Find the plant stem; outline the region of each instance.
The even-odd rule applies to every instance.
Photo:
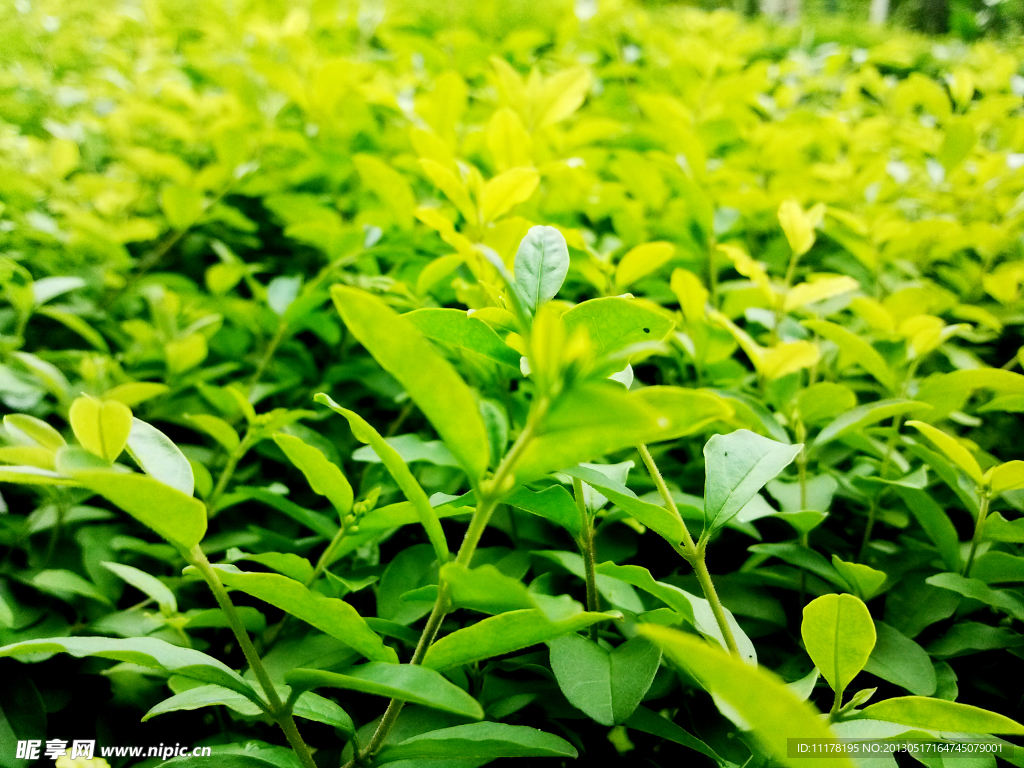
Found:
[[[207,583],[217,602],[223,611],[246,659],[265,694],[270,707],[270,714],[282,729],[289,743],[302,763],[307,768],[317,768],[309,750],[298,731],[291,713],[286,710],[237,612],[218,575],[201,549],[196,544],[189,553],[191,564],[195,566]]]
[[[545,397],[536,402],[521,433],[498,466],[493,477],[478,488],[479,500],[455,560],[458,564],[468,567],[483,533],[500,499],[511,490],[514,468],[526,447],[533,440],[540,422],[547,413],[549,403]],[[410,663],[420,665],[440,629],[442,622],[450,607],[447,587],[442,580],[439,586],[437,599],[420,637]],[[404,703],[392,698],[370,741],[342,768],[352,768],[363,763],[380,749],[397,720]]]
[[[727,647],[735,656],[740,654],[732,631],[706,565],[706,551],[703,543],[698,547],[694,542],[679,512],[675,501],[649,451],[645,444],[639,444],[637,448],[650,474],[670,511],[678,518],[682,526],[683,538],[682,546],[673,545],[677,552],[691,564],[706,598],[710,605]]]
[[[211,517],[217,513],[216,503],[224,492],[239,462],[248,450],[250,446],[248,432],[238,446],[228,457],[227,461],[218,478],[217,482],[206,503],[207,508]]]
[[[963,576],[969,577],[970,573],[983,532],[984,527],[989,508],[990,498],[988,494],[982,494],[979,512],[972,540],[968,558],[963,571]]]
[[[270,362],[277,348],[284,338],[287,331],[288,325],[283,318],[279,320],[278,328],[275,334],[271,339],[252,376],[249,386],[249,396],[252,397],[253,392]]]
[[[596,585],[594,534],[592,522],[586,508],[582,481],[577,478],[573,478],[573,489],[576,502],[581,518],[581,534],[577,543],[583,556],[585,568],[586,596],[587,610],[593,612],[599,611],[599,600]],[[591,640],[597,642],[597,624],[591,624],[588,630],[588,634]]]

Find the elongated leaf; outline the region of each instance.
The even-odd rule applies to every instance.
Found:
[[[1002,715],[965,704],[918,696],[890,698],[869,706],[859,712],[859,718],[878,720],[933,730],[968,733],[1024,735],[1024,726]]]
[[[67,444],[62,435],[45,421],[25,414],[8,414],[3,417],[3,423],[9,434],[18,441],[28,445],[37,445],[55,452]]]
[[[483,224],[492,222],[514,206],[529,199],[538,186],[540,178],[536,170],[526,167],[519,167],[509,169],[486,182],[480,195],[480,219]]]
[[[147,474],[188,496],[192,496],[194,489],[194,477],[192,467],[180,450],[163,432],[137,418],[133,418],[131,430],[127,441],[126,448],[131,456]]]
[[[574,633],[549,642],[551,667],[562,691],[570,702],[600,724],[608,726],[623,723],[631,716],[646,694],[660,665],[661,651],[657,645],[641,637],[631,639],[609,652],[594,642]]]
[[[674,585],[655,580],[647,569],[636,565],[619,565],[607,562],[598,565],[596,569],[598,574],[622,580],[658,598],[678,613],[707,639],[716,643],[723,648],[727,648],[727,644],[710,605],[706,599],[692,594]],[[732,631],[742,658],[748,663],[757,665],[757,658],[755,649],[749,638],[739,625],[729,608],[723,608],[727,622]]]
[[[517,370],[519,369],[520,354],[507,345],[489,325],[461,310],[444,308],[424,308],[407,313],[401,316],[413,323],[423,335],[434,341],[441,342],[480,355],[493,361]]]
[[[555,485],[536,493],[526,488],[519,487],[502,501],[506,504],[547,519],[565,528],[574,538],[578,538],[581,532],[581,523],[579,511],[572,497],[562,485]]]
[[[553,298],[561,287],[569,269],[569,256],[566,241],[558,229],[548,226],[535,226],[530,228],[518,247],[514,261],[515,286],[530,312],[535,313],[540,306]]]
[[[976,578],[988,584],[1004,582],[1024,582],[1024,558],[1000,551],[989,551],[978,557],[975,561],[971,573],[972,577]]]
[[[928,584],[953,591],[971,599],[978,600],[999,609],[1020,621],[1024,621],[1024,597],[1010,590],[999,590],[989,587],[981,580],[974,578],[966,578],[957,573],[941,573],[930,577],[926,580]]]
[[[620,289],[626,288],[638,280],[658,270],[671,259],[675,251],[675,247],[669,242],[651,242],[639,245],[631,249],[622,257],[617,266],[615,276],[615,282]]]
[[[576,388],[557,400],[541,427],[538,436],[524,450],[515,471],[518,482],[524,483],[550,472],[598,458],[614,451],[644,443],[674,439],[699,430],[713,422],[731,416],[732,410],[721,398],[708,392],[672,387],[648,387],[634,393],[625,391],[621,385],[611,382],[596,382]]]
[[[943,508],[924,490],[897,486],[895,490],[937,548],[946,566],[952,571],[959,570],[961,565],[960,544],[956,529]]]
[[[229,587],[253,596],[299,618],[326,633],[340,640],[362,654],[368,659],[393,663],[397,661],[397,656],[392,648],[387,647],[352,606],[342,600],[327,597],[311,591],[295,580],[280,574],[243,572],[232,566],[221,566],[216,569],[222,582]]]
[[[176,599],[172,591],[164,584],[155,577],[145,571],[123,564],[111,562],[102,562],[101,565],[117,575],[125,581],[151,598],[164,610],[170,613],[176,613],[178,609]]]
[[[890,368],[881,355],[865,340],[839,325],[823,320],[809,320],[802,323],[807,327],[819,335],[833,342],[839,347],[841,355],[841,363],[856,363],[869,373],[890,392],[895,389],[895,383]]]
[[[643,706],[639,706],[625,724],[627,728],[642,731],[685,746],[703,754],[720,763],[722,759],[711,747],[670,720],[650,710]]]
[[[926,411],[930,407],[926,404],[914,401],[893,399],[878,401],[859,406],[841,415],[820,431],[811,444],[812,449],[819,449],[824,445],[852,431],[858,430],[895,416]]]
[[[883,585],[887,579],[886,573],[875,569],[861,563],[846,562],[834,554],[831,563],[850,586],[851,591],[863,600],[870,600]]]
[[[356,438],[372,447],[414,508],[433,546],[439,563],[446,563],[449,558],[449,551],[443,530],[426,494],[400,456],[375,429],[357,414],[340,406],[324,393],[315,395],[316,401],[329,407],[346,418]]]
[[[344,674],[319,670],[297,669],[286,674],[286,682],[290,685],[301,688],[327,687],[344,689],[406,701],[477,719],[482,718],[484,713],[481,707],[469,694],[449,681],[436,671],[426,667],[407,664],[387,664],[379,662],[372,662],[361,666],[350,668]]]
[[[597,489],[611,501],[633,517],[672,543],[680,543],[683,538],[683,522],[665,508],[641,500],[628,488],[598,471],[582,466],[563,470],[563,473],[584,481],[589,485]]]
[[[69,412],[69,420],[76,437],[86,450],[108,462],[114,461],[123,450],[132,428],[133,418],[130,409],[122,403],[115,401],[101,401],[94,398],[84,396],[78,398],[73,402]]]
[[[990,486],[992,494],[999,494],[1011,490],[1016,490],[1024,487],[1024,461],[1014,460],[992,468],[986,473],[985,482]]]
[[[540,609],[527,609],[502,613],[456,631],[436,641],[427,652],[423,662],[424,666],[439,670],[477,661],[535,645],[587,627],[594,623],[619,617],[619,613],[583,612],[560,621],[554,622],[549,620]]]
[[[662,341],[672,329],[674,324],[670,317],[658,308],[636,300],[619,297],[606,297],[586,301],[566,311],[561,317],[569,336],[579,327],[585,328],[598,356],[609,355],[637,344]]]
[[[218,685],[240,693],[253,702],[261,701],[254,691],[240,676],[217,659],[195,650],[179,647],[155,638],[116,639],[101,637],[72,637],[30,640],[12,644],[0,648],[0,658],[64,652],[79,658],[93,656],[115,660],[168,671],[193,679]]]
[[[379,765],[400,760],[423,760],[431,758],[497,759],[504,757],[512,758],[535,757],[560,757],[577,758],[577,751],[570,743],[554,735],[529,727],[490,722],[482,722],[429,731],[412,737],[392,746],[385,747],[375,759]]]
[[[354,498],[351,486],[339,467],[333,463],[319,450],[294,436],[278,433],[272,438],[295,466],[300,469],[313,490],[328,499],[342,518],[351,511]]]
[[[801,633],[805,647],[812,660],[833,689],[841,695],[849,683],[863,669],[869,658],[876,641],[875,629],[868,609],[859,598],[846,594],[830,594],[818,598],[804,607]]]
[[[450,599],[454,605],[492,614],[524,609],[540,609],[549,620],[556,621],[565,619],[582,611],[582,606],[568,595],[552,596],[530,591],[523,583],[504,574],[490,564],[471,569],[457,563],[448,563],[440,569],[440,578],[448,585]]]
[[[978,485],[982,485],[982,472],[977,461],[955,438],[928,424],[914,420],[909,420],[906,425],[916,428],[941,450],[945,456],[968,475]]]
[[[205,534],[207,525],[206,507],[202,502],[147,475],[131,474],[100,470],[89,470],[75,473],[74,478],[79,484],[102,496],[132,516],[170,542],[187,550],[200,542]]]
[[[266,710],[238,692],[216,685],[202,685],[184,691],[162,701],[151,708],[140,720],[144,722],[159,715],[182,710],[191,711],[210,706],[223,705],[242,715],[253,717],[261,714]]]
[[[748,430],[738,430],[730,434],[713,436],[704,447],[705,465],[705,525],[708,532],[719,528],[735,516],[766,483],[775,477],[797,457],[803,445],[786,445],[763,437]]]
[[[473,481],[478,480],[489,465],[489,443],[474,395],[453,367],[434,350],[413,323],[399,315],[381,300],[364,291],[335,284],[330,290],[334,303],[349,329],[384,369],[396,378],[431,423]]]
[[[727,703],[750,727],[759,742],[774,759],[793,768],[852,768],[852,762],[845,757],[808,757],[792,758],[788,756],[788,739],[816,739],[829,744],[835,743],[835,739],[813,706],[797,698],[775,674],[762,668],[753,667],[693,636],[663,627],[646,624],[639,627],[640,634],[659,644],[670,660],[683,667],[717,697]]]

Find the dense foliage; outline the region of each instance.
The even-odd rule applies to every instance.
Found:
[[[788,755],[786,738],[913,738],[997,746],[1024,733],[1020,682],[1024,669],[1024,469],[1018,435],[1024,404],[1020,328],[1024,320],[1024,79],[1018,50],[859,30],[858,46],[743,23],[731,14],[617,3],[469,2],[442,12],[430,3],[152,3],[18,2],[0,6],[0,393],[5,412],[0,461],[0,720],[0,766],[22,767],[17,740],[90,737],[102,744],[216,744],[218,766],[479,765],[508,758],[605,761],[616,750],[638,765],[822,763]],[[931,768],[947,758],[916,755]]]

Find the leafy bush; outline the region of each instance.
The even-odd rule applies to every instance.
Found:
[[[729,14],[619,4],[482,2],[440,11],[434,4],[151,3],[110,8],[70,0],[2,7],[0,254],[4,504],[0,593],[0,765],[21,767],[16,740],[93,735],[103,744],[209,743],[224,766],[481,765],[502,758],[605,756],[613,749],[646,763],[850,765],[849,758],[793,757],[787,739],[914,739],[992,749],[1023,733],[1019,680],[1024,658],[1024,467],[1016,440],[1024,398],[1020,361],[1024,139],[1018,53],[987,42],[970,47],[893,34],[866,48],[788,39],[792,32],[745,25]],[[928,767],[946,758],[914,753]]]

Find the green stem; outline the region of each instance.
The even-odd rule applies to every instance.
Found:
[[[265,371],[278,347],[284,338],[287,331],[288,324],[281,318],[276,333],[272,338],[258,364],[249,384],[249,392],[250,398]]]
[[[238,446],[228,457],[227,461],[218,478],[217,482],[206,503],[211,517],[216,514],[216,503],[225,491],[239,462],[251,446],[248,432]]]
[[[318,768],[309,750],[298,731],[291,713],[285,709],[277,692],[250,638],[238,613],[217,574],[200,548],[196,544],[189,553],[189,559],[203,577],[224,613],[244,655],[265,694],[270,707],[269,712],[281,728],[300,761],[307,768]]]
[[[842,700],[843,690],[841,689],[835,691],[833,705],[829,714],[829,721],[834,722],[838,716],[842,707]]]
[[[593,612],[599,611],[599,598],[596,585],[594,534],[591,518],[586,509],[583,485],[581,480],[573,477],[573,489],[576,502],[581,518],[581,535],[577,542],[584,560],[585,569],[586,597],[587,610]],[[592,624],[588,631],[591,640],[597,642],[597,624]]]
[[[968,558],[963,570],[963,576],[969,577],[972,566],[975,559],[976,553],[982,537],[986,518],[989,510],[990,498],[988,494],[982,494],[979,512],[972,540]]]
[[[513,470],[528,445],[534,439],[540,422],[548,411],[548,400],[543,398],[538,400],[517,440],[503,458],[491,479],[480,486],[478,503],[454,562],[468,568],[483,533],[500,499],[511,490],[510,485],[514,482]],[[442,622],[450,607],[448,589],[442,580],[432,611],[422,632],[410,663],[420,665],[440,629]],[[396,722],[404,703],[392,698],[370,741],[342,768],[352,768],[356,765],[361,765],[379,750]]]
[[[682,526],[683,538],[682,546],[673,545],[677,552],[690,563],[712,610],[727,647],[735,655],[739,655],[738,647],[724,610],[706,565],[706,557],[704,544],[698,547],[694,542],[679,512],[675,501],[649,451],[643,443],[636,447],[668,508],[679,520]]]

